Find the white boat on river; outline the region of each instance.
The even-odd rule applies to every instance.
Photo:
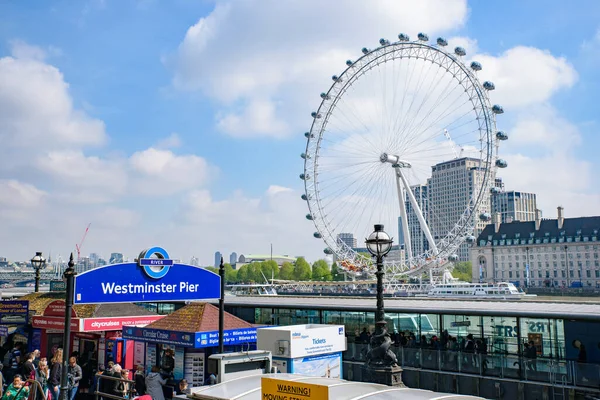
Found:
[[[520,299],[526,296],[531,296],[520,290],[513,284],[509,282],[502,282],[495,284],[483,283],[453,282],[451,283],[438,284],[431,287],[427,293],[427,297],[440,298],[467,298],[472,299],[474,298],[489,299],[493,298],[498,299]]]

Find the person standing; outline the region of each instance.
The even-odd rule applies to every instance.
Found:
[[[16,342],[14,347],[10,353],[9,358],[9,369],[7,375],[7,380],[12,380],[15,375],[20,373],[20,369],[22,361],[22,342]]]
[[[82,378],[82,371],[81,367],[77,364],[77,360],[75,356],[71,356],[69,359],[68,371],[69,385],[69,389],[68,400],[74,400],[77,393],[79,387],[79,383]]]
[[[48,395],[48,387],[49,371],[48,366],[46,360],[40,360],[38,366],[37,370],[35,372],[35,379],[39,382],[41,387],[43,391],[43,397],[40,397],[37,389],[34,389],[35,395],[34,399],[37,400],[47,399]]]
[[[57,349],[51,361],[52,362],[49,381],[49,387],[51,391],[53,400],[58,400],[60,395],[60,388],[62,372],[62,365],[63,349]]]
[[[33,352],[34,357],[33,362],[34,365],[37,370],[40,360],[40,358],[41,354],[39,349],[35,349]]]
[[[153,366],[151,371],[146,378],[145,382],[146,386],[147,394],[151,396],[153,400],[165,400],[163,391],[163,387],[166,383],[166,379],[161,376],[159,367]]]
[[[134,378],[135,384],[135,390],[137,394],[137,396],[142,396],[147,393],[146,392],[146,387],[144,370],[144,366],[142,365],[138,365],[137,368]]]
[[[31,353],[27,353],[25,357],[26,361],[23,364],[22,369],[22,373],[23,377],[25,380],[30,379],[35,379],[35,374],[36,368],[33,362],[34,360],[34,354],[33,352]]]

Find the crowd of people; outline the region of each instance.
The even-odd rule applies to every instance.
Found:
[[[41,357],[40,351],[36,350],[23,354],[23,343],[16,343],[11,351],[7,352],[4,364],[0,362],[0,400],[59,400],[61,396],[61,381],[63,370],[63,350],[58,347],[49,361],[46,357]],[[97,392],[120,397],[126,400],[132,396],[139,397],[143,400],[165,400],[165,388],[177,394],[183,394],[188,393],[188,383],[184,378],[178,382],[173,381],[174,360],[172,350],[167,350],[163,355],[161,365],[152,367],[151,371],[146,376],[144,365],[138,365],[134,374],[130,377],[130,371],[109,360],[107,367],[99,365],[88,390],[82,391],[93,395]],[[73,352],[69,358],[67,368],[68,400],[75,400],[79,392],[79,387],[83,376],[82,368],[78,363],[78,352]],[[100,395],[101,400],[108,400],[108,397],[104,398]]]

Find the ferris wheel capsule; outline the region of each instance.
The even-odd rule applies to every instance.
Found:
[[[308,138],[312,138],[315,136],[309,132],[305,132],[304,135],[308,140]]]
[[[440,37],[438,38],[437,39],[437,43],[438,45],[443,47],[448,45],[448,43],[446,39],[441,37]]]
[[[330,248],[326,248],[322,251],[326,254],[329,255],[333,254],[333,252]]]
[[[366,54],[370,53],[370,50],[368,48],[364,47],[363,47],[361,51],[362,51],[362,53],[366,55]]]
[[[466,50],[462,47],[458,46],[460,47],[456,47],[454,51],[456,55],[461,56],[465,56],[466,54]]]
[[[318,232],[314,232],[313,235],[315,238],[320,239],[322,238],[322,235]]]
[[[499,105],[493,105],[492,110],[493,113],[496,114],[503,114],[504,112],[503,107]]]
[[[353,61],[351,60],[347,60],[346,63],[347,66],[351,66],[353,65]]]
[[[492,218],[490,214],[486,212],[482,213],[481,213],[479,217],[481,221],[490,221]]]
[[[418,36],[418,40],[421,41],[425,42],[429,41],[429,38],[427,34],[423,33],[419,33]]]
[[[471,235],[470,235],[466,237],[466,241],[469,243],[474,243],[476,239],[475,236]]]
[[[310,179],[310,175],[303,173],[299,175],[300,179],[305,181]]]
[[[307,201],[308,199],[307,195],[306,194],[302,194],[301,197],[302,200]]]
[[[482,69],[482,65],[478,62],[477,61],[473,61],[470,66],[474,71],[480,71]]]
[[[301,158],[307,160],[305,159],[309,159],[311,158],[310,155],[305,153],[301,153]]]
[[[501,192],[501,188],[500,188],[496,186],[495,186],[491,188],[490,191],[492,194],[496,194]]]
[[[309,220],[313,221],[314,219],[314,217],[310,214],[306,214],[305,217],[308,221]]]
[[[383,46],[388,45],[390,44],[389,40],[382,38],[379,41],[380,45]]]
[[[503,131],[498,131],[496,134],[496,138],[503,141],[506,140],[508,140],[508,135]]]
[[[342,78],[338,77],[337,75],[333,75],[332,78],[333,81],[338,82],[342,82]]]
[[[448,259],[449,261],[454,262],[458,261],[459,257],[457,256],[459,255],[453,254],[448,257]]]
[[[502,159],[498,159],[497,161],[496,159],[495,165],[500,168],[506,168],[508,165],[506,160]]]
[[[320,119],[321,118],[321,114],[320,114],[316,112],[312,112],[311,115],[312,117],[316,119]]]
[[[484,89],[490,91],[495,89],[495,84],[489,81],[485,81],[483,84]]]

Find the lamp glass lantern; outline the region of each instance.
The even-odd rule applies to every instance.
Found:
[[[46,263],[46,259],[42,256],[42,252],[36,252],[36,255],[30,260],[32,266],[35,270],[39,270],[45,267]]]
[[[380,258],[388,254],[391,249],[393,241],[387,233],[383,229],[383,225],[377,224],[375,227],[375,231],[369,235],[365,242],[368,250],[373,256]]]

